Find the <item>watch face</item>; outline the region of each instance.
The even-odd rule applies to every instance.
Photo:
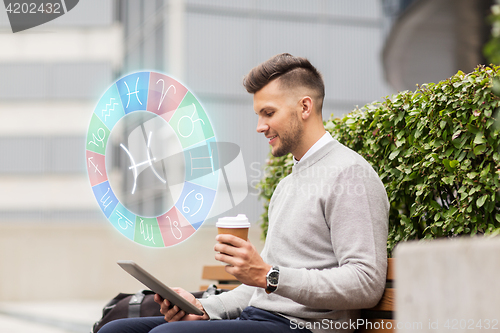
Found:
[[[218,154],[214,131],[207,114],[195,96],[179,82],[168,76],[154,72],[136,72],[117,80],[104,94],[98,103],[92,115],[86,139],[86,157],[87,169],[93,193],[101,210],[116,229],[126,237],[139,244],[151,247],[168,247],[186,240],[199,228],[207,217],[213,205],[219,179]]]
[[[268,280],[269,284],[273,285],[277,285],[278,284],[279,272],[273,271],[268,276]]]

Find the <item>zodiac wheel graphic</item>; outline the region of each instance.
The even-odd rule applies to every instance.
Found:
[[[179,82],[164,74],[153,72],[136,72],[128,75],[116,81],[101,97],[92,115],[86,138],[86,164],[92,190],[100,208],[107,218],[120,233],[137,243],[151,247],[167,247],[180,243],[193,235],[206,219],[214,203],[219,179],[218,151],[214,131],[207,114],[195,96]]]

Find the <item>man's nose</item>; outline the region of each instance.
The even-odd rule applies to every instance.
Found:
[[[263,120],[259,119],[256,130],[258,133],[262,133],[266,132],[269,128],[269,127]]]

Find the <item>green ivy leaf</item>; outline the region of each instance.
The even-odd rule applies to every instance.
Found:
[[[334,128],[335,127],[332,121],[328,121],[327,123],[326,121],[325,129],[329,132],[331,132]]]
[[[490,169],[491,164],[487,164],[487,166],[481,171],[480,176],[482,178],[484,178],[488,176]]]
[[[397,150],[393,151],[389,156],[389,160],[393,160],[395,158],[399,155],[400,151],[398,148]]]
[[[474,144],[479,145],[485,143],[486,143],[486,139],[485,141],[484,136],[482,132],[478,132],[475,137],[474,142]]]
[[[349,126],[350,129],[355,129],[356,120],[352,118],[349,118],[348,120],[347,118],[346,125]]]
[[[442,180],[445,184],[452,185],[454,181],[455,177],[456,176],[450,176],[446,177],[443,177]]]
[[[459,209],[455,207],[451,207],[445,214],[445,217],[449,217],[454,215],[458,210]]]
[[[473,179],[480,173],[475,172],[471,172],[467,174],[467,177],[471,179]]]
[[[462,130],[459,130],[455,132],[452,136],[452,140],[454,140],[458,138],[462,132]]]
[[[476,204],[478,208],[481,208],[484,204],[486,200],[488,197],[488,195],[484,195],[476,201]]]
[[[485,151],[486,147],[486,145],[484,144],[480,145],[479,145],[474,148],[474,153],[476,156],[480,155]]]

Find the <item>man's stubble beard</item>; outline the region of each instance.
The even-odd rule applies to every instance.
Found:
[[[302,124],[301,124],[294,114],[290,118],[289,128],[285,133],[279,134],[279,138],[280,144],[274,152],[272,150],[272,155],[276,157],[280,157],[289,154],[293,149],[299,145],[301,140],[302,140],[303,128]]]

